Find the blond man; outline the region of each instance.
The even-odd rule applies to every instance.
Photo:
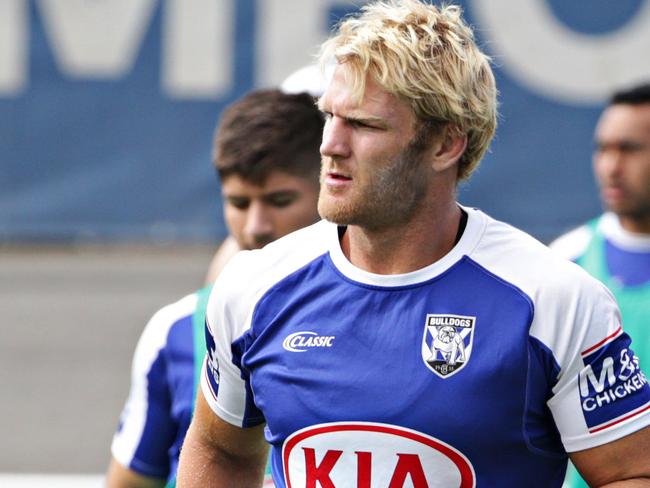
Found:
[[[346,19],[323,48],[323,60],[335,59],[334,77],[318,105],[327,117],[321,147],[322,162],[319,213],[324,220],[257,251],[241,254],[224,269],[207,308],[208,351],[196,413],[181,454],[180,486],[254,487],[261,482],[267,444],[271,444],[274,482],[280,487],[560,487],[566,470],[567,452],[592,485],[642,486],[650,470],[650,390],[622,331],[615,302],[599,283],[522,232],[456,202],[457,182],[470,176],[487,149],[496,127],[496,89],[488,58],[479,50],[457,6],[437,7],[413,0],[368,4],[357,18]],[[462,354],[448,354],[448,344],[462,344]]]

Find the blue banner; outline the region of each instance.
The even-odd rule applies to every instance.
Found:
[[[226,233],[220,209],[219,186],[210,162],[212,131],[224,106],[252,88],[277,85],[290,72],[307,64],[335,21],[364,2],[325,0],[14,0],[3,0],[0,6],[0,240],[85,240],[190,242],[215,241]],[[501,101],[500,126],[491,151],[471,181],[461,187],[460,201],[477,206],[546,240],[598,213],[600,208],[591,172],[592,131],[604,102],[613,88],[650,77],[650,2],[641,0],[590,0],[588,10],[584,3],[555,0],[466,0],[462,3],[481,43],[494,59]]]

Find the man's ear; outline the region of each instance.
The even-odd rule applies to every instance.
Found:
[[[452,125],[446,125],[442,131],[438,139],[431,149],[432,151],[432,169],[437,172],[442,172],[447,170],[456,164],[465,151],[467,144],[467,134],[463,133],[456,127]]]

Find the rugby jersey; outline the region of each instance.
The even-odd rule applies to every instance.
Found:
[[[425,268],[401,275],[378,275],[356,268],[342,253],[338,236],[345,230],[324,221],[280,239],[261,250],[240,253],[225,268],[214,287],[207,309],[207,356],[201,380],[204,395],[214,412],[229,423],[244,427],[265,423],[265,436],[272,446],[272,467],[276,487],[326,486],[389,486],[448,487],[452,486],[561,487],[569,451],[581,450],[618,439],[650,424],[650,389],[621,326],[619,310],[606,288],[574,264],[566,261],[529,236],[474,209],[464,208],[469,219],[461,239],[447,255]]]

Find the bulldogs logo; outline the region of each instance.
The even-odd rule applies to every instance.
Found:
[[[422,346],[422,355],[425,365],[432,371],[442,378],[448,377],[462,369],[468,361],[471,354],[474,328],[476,317],[442,314],[428,314],[426,318]]]

